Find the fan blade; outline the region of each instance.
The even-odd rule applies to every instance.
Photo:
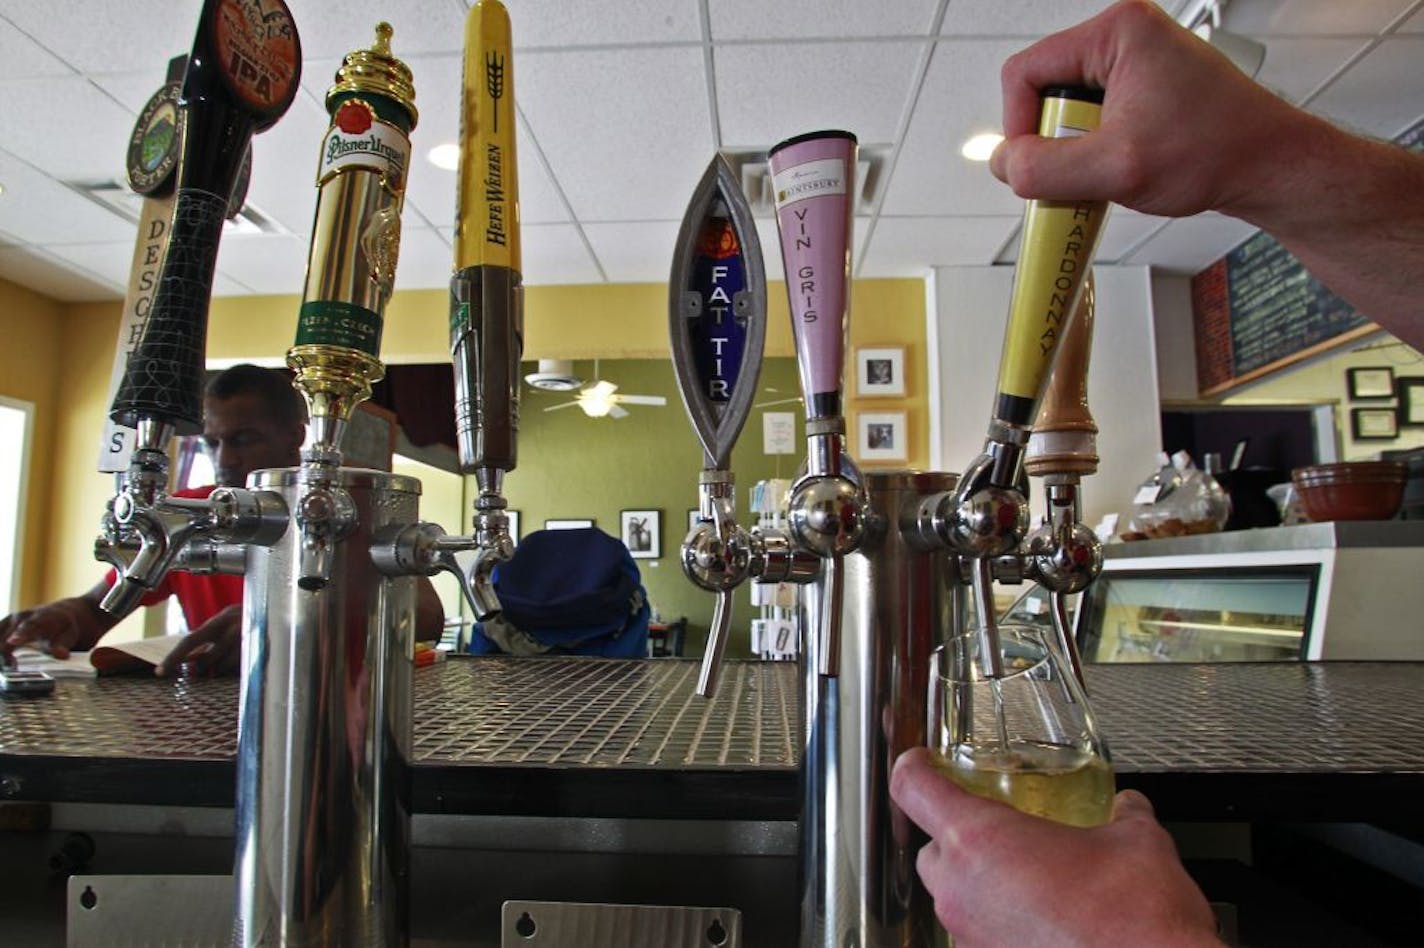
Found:
[[[573,407],[577,407],[580,403],[577,401],[572,401],[544,408],[544,411],[548,412]]]
[[[803,402],[803,398],[797,397],[758,403],[753,407],[762,408],[776,406],[786,404],[799,403]]]
[[[623,409],[616,404],[613,404],[610,408],[609,415],[614,418],[622,418],[628,416],[629,412]]]
[[[630,395],[618,394],[612,397],[616,403],[644,405],[666,406],[667,402],[667,398],[660,396]]]

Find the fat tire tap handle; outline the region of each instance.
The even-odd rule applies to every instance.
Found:
[[[142,339],[133,354],[111,410],[111,420],[134,428],[144,418],[172,425],[178,434],[197,433],[202,427],[201,397],[209,300],[221,230],[235,181],[252,135],[272,125],[289,107],[299,87],[301,58],[300,41],[289,10],[281,0],[265,0],[260,24],[244,16],[237,4],[205,0],[180,95],[186,126],[170,242],[150,315]]]

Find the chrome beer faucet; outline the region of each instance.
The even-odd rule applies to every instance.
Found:
[[[175,564],[183,548],[200,537],[212,542],[254,542],[263,536],[267,505],[238,488],[217,491],[205,502],[169,497],[167,446],[174,434],[194,434],[202,430],[202,381],[209,301],[220,235],[235,181],[251,136],[273,125],[288,109],[299,87],[300,43],[289,12],[279,0],[272,0],[261,24],[231,16],[222,2],[207,0],[202,9],[180,96],[186,122],[169,246],[144,334],[130,357],[111,410],[112,421],[138,430],[135,449],[127,472],[105,515],[95,554],[118,567],[119,577],[100,605],[116,618],[128,615]],[[260,71],[242,55],[221,56],[219,47],[242,50],[263,61]]]
[[[685,407],[704,450],[704,467],[699,478],[699,520],[683,541],[680,558],[684,572],[694,584],[717,595],[696,691],[707,698],[715,693],[730,626],[733,590],[745,581],[807,583],[819,575],[819,559],[794,547],[789,536],[776,530],[745,529],[735,521],[735,478],[730,468],[730,453],[749,415],[763,358],[766,294],[763,260],[751,212],[729,164],[720,155],[713,158],[696,189],[682,223],[674,255],[669,297],[669,328],[675,374]]]
[[[987,677],[1003,676],[992,587],[996,575],[1018,580],[1029,562],[1051,577],[1070,574],[1065,563],[1083,554],[1078,531],[1064,528],[1037,543],[1039,552],[1030,558],[1023,546],[1030,522],[1025,465],[1033,427],[1066,325],[1078,306],[1107,210],[1106,202],[1054,202],[1035,200],[1027,203],[994,408],[983,452],[969,464],[954,490],[925,498],[918,510],[917,528],[923,541],[940,543],[959,556],[961,578],[968,581],[977,611],[980,671]],[[1050,137],[1078,135],[1097,128],[1102,98],[1101,90],[1055,87],[1044,90],[1039,134]],[[1076,493],[1063,481],[1049,487],[1057,505],[1071,508],[1076,522]],[[1054,507],[1053,516],[1061,528],[1069,514]]]

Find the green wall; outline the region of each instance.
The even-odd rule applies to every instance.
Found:
[[[518,468],[506,478],[505,493],[511,508],[520,511],[522,534],[541,528],[546,519],[593,518],[597,526],[613,536],[618,536],[622,509],[661,509],[661,558],[637,560],[650,598],[665,619],[688,617],[687,656],[701,655],[712,613],[713,595],[692,585],[679,567],[678,550],[686,529],[688,510],[697,506],[697,481],[703,454],[683,408],[669,359],[600,360],[597,377],[616,383],[622,393],[666,396],[667,406],[629,406],[627,418],[591,418],[575,407],[547,413],[544,408],[570,401],[569,394],[522,389]],[[733,454],[739,521],[748,525],[756,521],[749,511],[749,488],[761,479],[792,476],[804,453],[801,405],[793,403],[753,410]],[[797,419],[798,454],[769,456],[762,453],[762,414],[766,411],[793,411]],[[770,357],[763,365],[756,402],[788,398],[798,391],[794,359]],[[749,621],[753,616],[746,585],[737,591],[727,655],[749,657]],[[593,361],[575,363],[576,374],[589,382],[595,379]]]

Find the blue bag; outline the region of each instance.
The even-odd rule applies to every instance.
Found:
[[[496,567],[491,578],[503,612],[492,620],[474,625],[469,651],[474,654],[503,653],[525,655],[552,654],[594,655],[608,657],[645,657],[650,610],[637,565],[622,542],[595,528],[568,530],[537,530],[521,539],[511,560]]]

